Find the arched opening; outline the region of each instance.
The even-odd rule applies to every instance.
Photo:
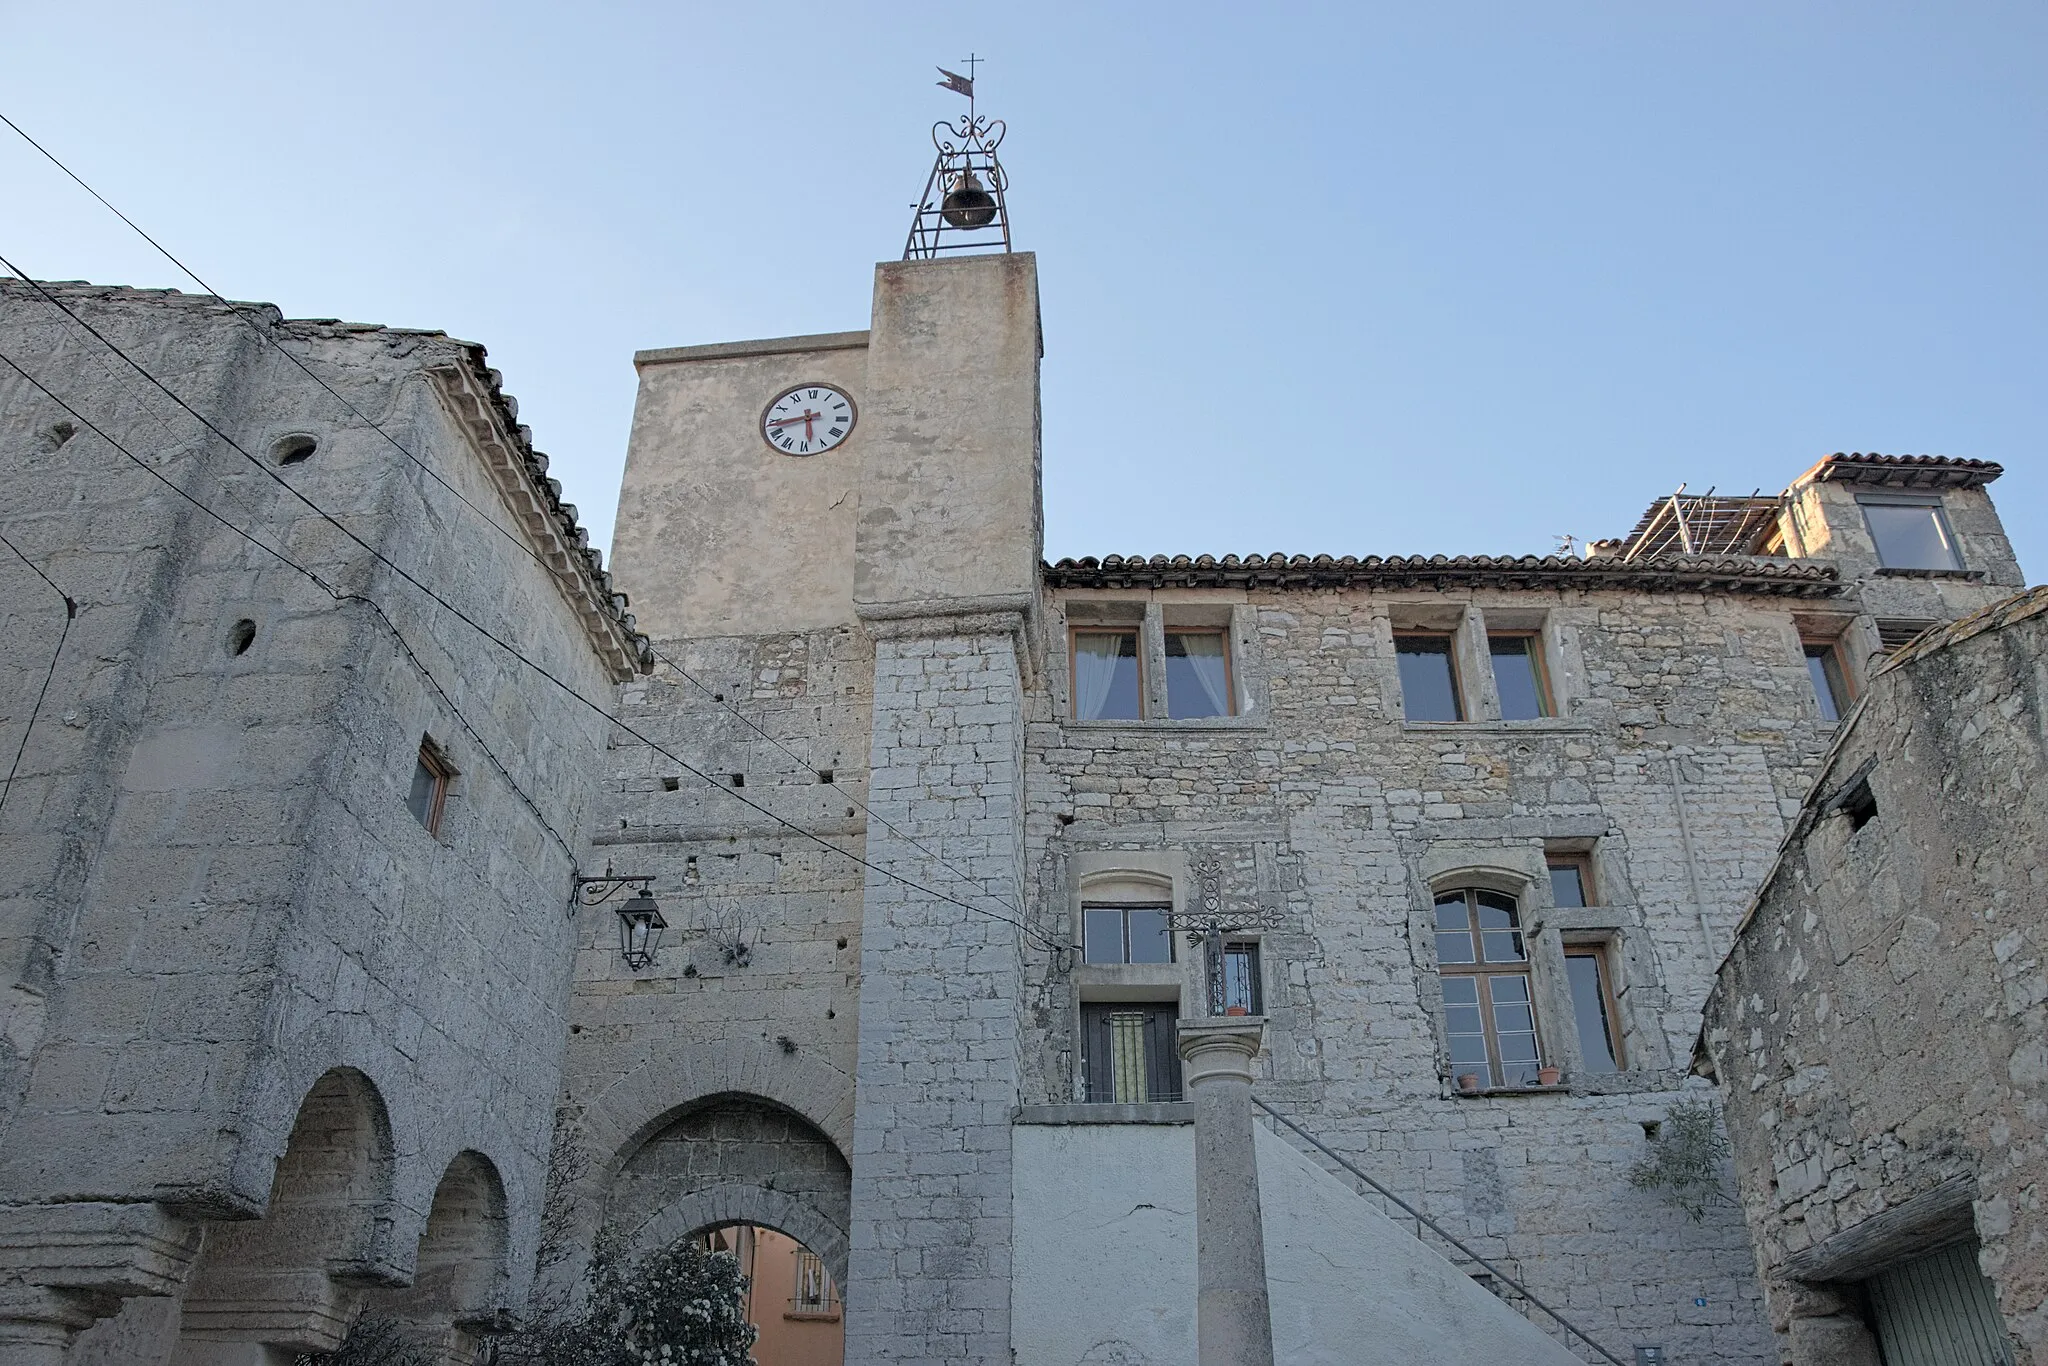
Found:
[[[362,1293],[358,1287],[376,1275],[378,1234],[389,1213],[392,1173],[389,1122],[380,1095],[367,1077],[351,1068],[324,1073],[303,1099],[283,1155],[278,1159],[266,1211],[260,1219],[211,1224],[186,1288],[175,1366],[197,1366],[222,1360],[231,1352],[222,1344],[254,1344],[300,1352],[332,1350],[344,1336]]]
[[[840,1366],[844,1355],[844,1331],[838,1286],[822,1257],[798,1239],[776,1229],[754,1224],[732,1224],[700,1231],[694,1237],[706,1250],[732,1252],[747,1280],[746,1315],[758,1335],[751,1353],[759,1366]]]
[[[640,1256],[711,1228],[744,1223],[772,1228],[801,1241],[818,1254],[838,1285],[844,1282],[851,1200],[851,1169],[833,1140],[804,1117],[758,1095],[729,1093],[703,1098],[680,1111],[635,1150],[620,1167],[605,1198],[606,1224]]]
[[[372,1292],[363,1314],[391,1322],[402,1337],[449,1366],[467,1366],[477,1358],[476,1330],[487,1327],[500,1307],[506,1277],[509,1231],[503,1186],[495,1167],[483,1155],[468,1150],[453,1158],[438,1185],[420,1241],[414,1283],[408,1288]]]

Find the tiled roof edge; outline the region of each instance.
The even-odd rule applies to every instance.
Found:
[[[1996,462],[1977,459],[1922,455],[1895,456],[1872,453],[1836,453],[1821,459],[1799,482],[1841,482],[1888,487],[1919,488],[1978,488],[2002,476],[2003,467]]]
[[[1808,597],[1831,596],[1843,590],[1839,575],[1833,566],[1807,561],[1738,557],[1661,557],[1629,561],[1609,556],[1587,559],[1565,556],[1354,556],[1256,554],[1248,556],[1069,557],[1041,567],[1047,587],[1258,587],[1432,586],[1458,584],[1753,592]]]
[[[1889,673],[1974,637],[2048,612],[2048,585],[2042,585],[1991,604],[1954,621],[1928,629],[1884,660],[1874,672],[1877,676]]]

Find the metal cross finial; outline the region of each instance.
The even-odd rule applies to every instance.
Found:
[[[970,51],[969,57],[963,60],[963,64],[968,65],[968,96],[970,104],[970,124],[972,121],[975,107],[974,78],[977,65],[982,59]]]

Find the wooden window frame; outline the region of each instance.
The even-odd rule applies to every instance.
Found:
[[[1219,716],[1232,717],[1238,715],[1236,678],[1231,646],[1231,634],[1229,628],[1204,626],[1184,627],[1162,622],[1160,637],[1161,658],[1165,658],[1164,652],[1166,636],[1206,635],[1218,637],[1223,647],[1221,653],[1224,664],[1225,710]],[[1140,670],[1141,710],[1143,710],[1145,680],[1142,667],[1144,650],[1141,630],[1140,635]],[[1167,719],[1202,720],[1211,718],[1173,718],[1170,686],[1167,691]]]
[[[426,811],[412,813],[430,837],[439,838],[449,786],[457,771],[439,745],[429,736],[423,735],[416,754],[416,769],[425,769],[431,777],[432,787]],[[410,791],[407,804],[410,811]]]
[[[1552,868],[1571,867],[1578,869],[1582,899],[1582,906],[1586,908],[1598,907],[1602,904],[1598,897],[1597,884],[1594,877],[1592,855],[1586,851],[1545,851],[1546,877]]]
[[[1448,667],[1451,695],[1456,716],[1449,721],[1417,721],[1407,715],[1407,689],[1402,685],[1402,720],[1408,724],[1462,724],[1470,719],[1457,654],[1457,630],[1399,629],[1393,632],[1396,657],[1396,675],[1398,681],[1401,644],[1404,640],[1428,640],[1445,642],[1444,654]]]
[[[1445,963],[1438,955],[1437,966],[1439,977],[1470,977],[1475,978],[1483,1037],[1488,1054],[1486,1082],[1490,1088],[1525,1089],[1536,1083],[1506,1081],[1506,1063],[1501,1054],[1489,977],[1518,976],[1524,980],[1537,1058],[1530,1066],[1537,1070],[1548,1066],[1537,1009],[1529,929],[1523,920],[1520,899],[1483,887],[1448,888],[1432,898],[1432,953],[1437,933],[1451,933],[1434,929],[1435,906],[1451,895],[1465,898],[1467,917],[1466,933],[1471,937],[1475,961],[1470,963]],[[1515,932],[1521,937],[1523,956],[1518,962],[1486,962],[1476,896],[1482,892],[1489,892],[1515,902]],[[1463,1065],[1452,1060],[1453,1068]]]
[[[1846,717],[1855,700],[1856,696],[1840,638],[1819,638],[1801,636],[1801,663],[1820,658],[1824,676],[1830,680],[1830,701],[1837,713],[1831,724],[1839,723]],[[1810,665],[1807,671],[1811,681]]]
[[[1105,721],[1110,723],[1152,719],[1148,705],[1149,675],[1146,666],[1146,633],[1143,623],[1068,623],[1068,667],[1069,719],[1080,721]],[[1078,656],[1076,638],[1081,634],[1108,635],[1128,635],[1134,640],[1138,716],[1134,718],[1083,718],[1078,713],[1079,701],[1075,662]]]
[[[1549,677],[1543,631],[1534,629],[1506,629],[1487,631],[1487,659],[1490,667],[1493,661],[1492,642],[1502,639],[1521,639],[1529,642],[1527,654],[1531,662],[1531,669],[1540,709],[1537,720],[1555,719],[1558,714],[1554,691]],[[1497,669],[1495,675],[1496,698],[1499,690]]]
[[[1574,957],[1588,957],[1595,961],[1604,1012],[1604,1019],[1617,1072],[1628,1071],[1627,1051],[1617,997],[1614,991],[1613,940],[1606,938],[1596,940],[1567,941],[1563,947],[1567,975],[1566,988],[1570,994],[1569,960]],[[1574,1030],[1577,1028],[1576,1003],[1574,999]]]

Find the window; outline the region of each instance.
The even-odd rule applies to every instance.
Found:
[[[1222,630],[1182,631],[1167,630],[1164,636],[1168,715],[1175,720],[1232,715],[1227,640]]]
[[[1591,859],[1587,854],[1551,852],[1546,856],[1554,905],[1561,908],[1581,908],[1597,905],[1591,873]]]
[[[1181,1100],[1182,1089],[1177,1037],[1178,1005],[1167,1003],[1083,1003],[1082,1047],[1086,1097],[1090,1102],[1125,1104]]]
[[[1822,719],[1828,722],[1838,722],[1847,709],[1850,697],[1838,647],[1834,641],[1820,642],[1807,641],[1803,645],[1804,657]]]
[[[1526,949],[1514,898],[1490,890],[1466,889],[1440,895],[1435,902],[1436,944],[1453,1075],[1477,1074],[1484,1086],[1527,1086],[1536,1084],[1540,1061]]]
[[[1073,631],[1073,693],[1075,718],[1084,720],[1139,719],[1143,716],[1138,653],[1138,632],[1135,628],[1121,631],[1081,630]]]
[[[1138,720],[1159,714],[1158,682],[1144,662],[1150,652],[1143,642],[1157,627],[1076,627],[1072,633],[1074,717],[1083,720]],[[1164,662],[1164,712],[1166,719],[1193,719],[1235,715],[1227,632],[1220,628],[1169,628],[1153,638],[1161,645]]]
[[[1963,565],[1940,505],[1932,503],[1859,500],[1882,566],[1888,568],[1932,570],[1959,570]]]
[[[455,772],[438,746],[431,738],[422,736],[406,805],[429,835],[438,836],[440,828],[448,785]]]
[[[1233,942],[1225,944],[1223,958],[1223,1008],[1226,1014],[1235,1009],[1254,1016],[1262,1014],[1262,997],[1259,962],[1259,945],[1253,942]]]
[[[1464,720],[1453,653],[1453,637],[1448,634],[1396,634],[1396,648],[1405,719],[1412,722],[1457,722]]]
[[[1489,646],[1503,720],[1523,720],[1549,717],[1554,715],[1542,654],[1540,637],[1533,633],[1490,634]]]
[[[1084,905],[1083,961],[1092,964],[1164,964],[1174,962],[1172,937],[1168,924],[1169,905],[1117,906]]]
[[[1605,945],[1566,945],[1565,961],[1573,1003],[1576,1027],[1585,1068],[1592,1073],[1612,1073],[1622,1070],[1625,1064]]]
[[[834,1316],[839,1309],[836,1291],[831,1277],[821,1258],[809,1249],[800,1246],[792,1251],[795,1259],[790,1311],[785,1311],[792,1315]]]

